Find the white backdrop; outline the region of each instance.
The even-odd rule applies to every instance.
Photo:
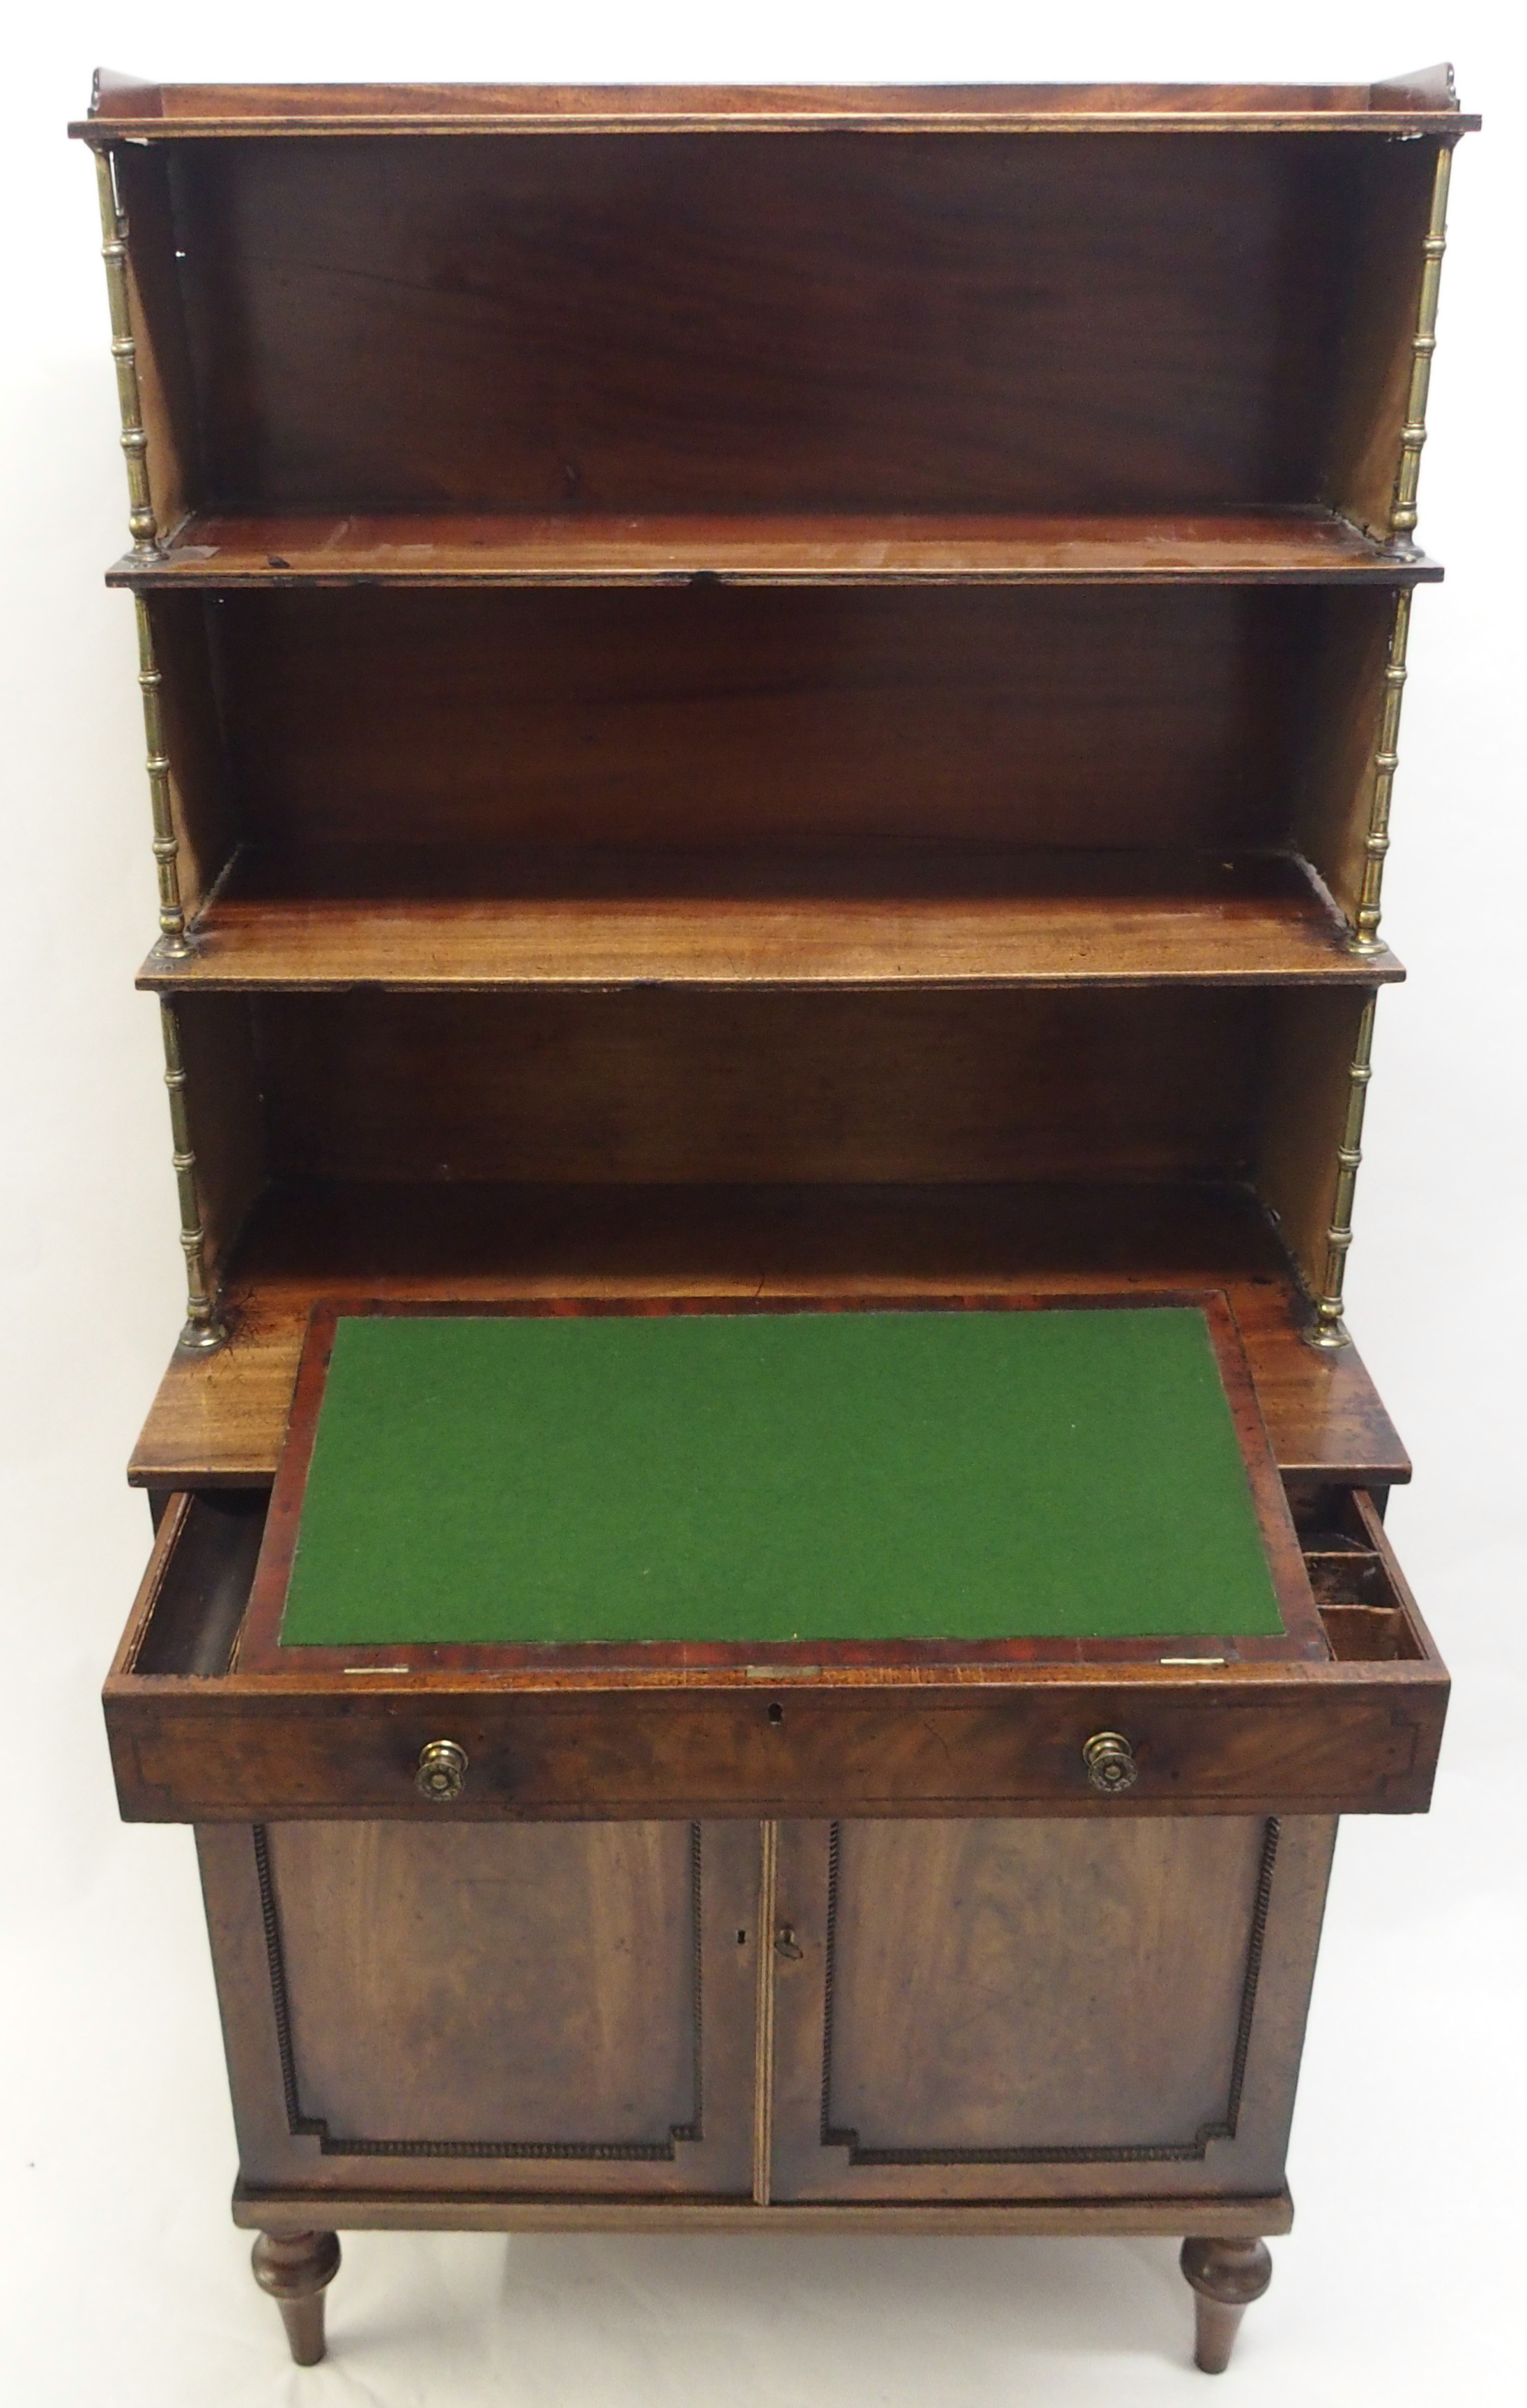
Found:
[[[1188,2362],[1190,2307],[1168,2243],[354,2236],[330,2302],[331,2360],[297,2373],[225,2213],[235,2155],[189,1832],[118,1826],[95,1695],[147,1551],[148,1518],[121,1467],[179,1319],[179,1260],[153,1005],[130,988],[155,914],[129,601],[103,592],[100,571],[125,545],[125,510],[91,163],[63,137],[98,61],[164,80],[391,79],[607,80],[1369,79],[1453,52],[1466,105],[1488,114],[1458,160],[1420,535],[1450,577],[1418,596],[1384,923],[1413,980],[1383,999],[1349,1288],[1352,1325],[1420,1468],[1390,1524],[1459,1684],[1432,1818],[1349,1822],[1341,1840],[1290,2168],[1300,2216],[1225,2380],[1244,2403],[1470,2403],[1494,2390],[1520,2350],[1522,1909],[1521,1374],[1522,617],[1522,16],[1499,1],[1290,0],[1263,17],[1191,0],[1041,10],[963,0],[793,0],[733,15],[672,0],[539,11],[387,0],[268,0],[244,22],[198,0],[141,0],[126,10],[64,2],[7,37],[3,503],[4,864],[4,1581],[7,1685],[0,2063],[0,2369],[15,2400],[161,2408],[268,2402],[744,2408],[1092,2402],[1101,2387],[1140,2408],[1203,2396]]]

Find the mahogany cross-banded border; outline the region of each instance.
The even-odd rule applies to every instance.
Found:
[[[1012,1289],[922,1298],[864,1293],[801,1297],[531,1298],[494,1308],[458,1300],[363,1303],[320,1300],[311,1315],[250,1600],[235,1662],[239,1672],[360,1672],[373,1666],[395,1672],[487,1671],[504,1674],[507,1685],[541,1685],[546,1676],[592,1683],[637,1670],[739,1683],[790,1672],[849,1684],[911,1679],[935,1668],[980,1667],[996,1676],[1035,1665],[1329,1661],[1331,1656],[1233,1312],[1223,1293],[1198,1291],[1044,1296]],[[1131,1310],[1153,1307],[1196,1309],[1205,1319],[1234,1425],[1283,1628],[1279,1636],[1151,1635],[1148,1637],[849,1640],[743,1642],[690,1641],[557,1644],[388,1644],[370,1647],[282,1646],[280,1633],[329,1367],[340,1319],[373,1315],[579,1317],[800,1312]]]

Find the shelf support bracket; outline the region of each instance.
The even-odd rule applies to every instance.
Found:
[[[178,1194],[181,1247],[185,1254],[187,1284],[187,1318],[177,1344],[177,1352],[200,1354],[216,1351],[227,1341],[230,1332],[219,1314],[206,1266],[206,1240],[195,1181],[195,1155],[192,1146],[186,1100],[186,1078],[175,1004],[166,998],[161,999],[161,1021],[173,1144],[173,1163]]]
[[[1437,150],[1427,236],[1423,244],[1423,262],[1401,449],[1390,516],[1391,543],[1397,551],[1413,555],[1420,457],[1426,437],[1425,421],[1435,332],[1442,260],[1446,250],[1446,226],[1452,145],[1445,140]]]
[[[1404,689],[1406,679],[1406,656],[1412,601],[1411,588],[1403,587],[1396,590],[1385,671],[1379,730],[1376,753],[1362,886],[1349,951],[1369,955],[1383,950],[1378,939],[1384,865],[1390,846],[1389,829]]]
[[[1362,1161],[1361,1143],[1371,1068],[1372,1046],[1377,996],[1376,989],[1368,994],[1359,1021],[1349,1077],[1349,1095],[1341,1140],[1336,1155],[1336,1177],[1326,1242],[1326,1254],[1322,1286],[1315,1300],[1314,1319],[1304,1334],[1307,1344],[1323,1351],[1337,1351],[1350,1342],[1343,1317],[1346,1260],[1352,1241],[1352,1213],[1357,1172]]]

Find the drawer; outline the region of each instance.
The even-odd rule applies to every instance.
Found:
[[[268,1500],[259,1492],[191,1492],[171,1498],[104,1700],[122,1811],[129,1819],[207,1822],[314,1817],[486,1819],[1414,1812],[1429,1804],[1449,1683],[1367,1494],[1326,1489],[1296,1502],[1296,1520],[1330,1654],[1321,1661],[1147,1660],[1139,1654],[996,1665],[872,1658],[849,1665],[498,1667],[490,1660],[423,1670],[239,1670],[236,1652]],[[443,1796],[420,1787],[424,1751],[445,1744]]]

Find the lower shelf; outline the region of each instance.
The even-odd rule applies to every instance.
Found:
[[[150,1489],[269,1484],[275,1473],[308,1314],[319,1297],[484,1300],[550,1295],[811,1295],[865,1285],[885,1293],[948,1294],[1016,1283],[1047,1293],[1083,1295],[1123,1285],[1223,1289],[1232,1302],[1276,1457],[1285,1477],[1386,1487],[1410,1477],[1406,1454],[1354,1348],[1323,1354],[1303,1342],[1307,1311],[1267,1215],[1249,1192],[1226,1185],[568,1186],[375,1183],[284,1185],[266,1192],[232,1256],[222,1296],[233,1339],[219,1354],[173,1359],[131,1460],[130,1480]]]

